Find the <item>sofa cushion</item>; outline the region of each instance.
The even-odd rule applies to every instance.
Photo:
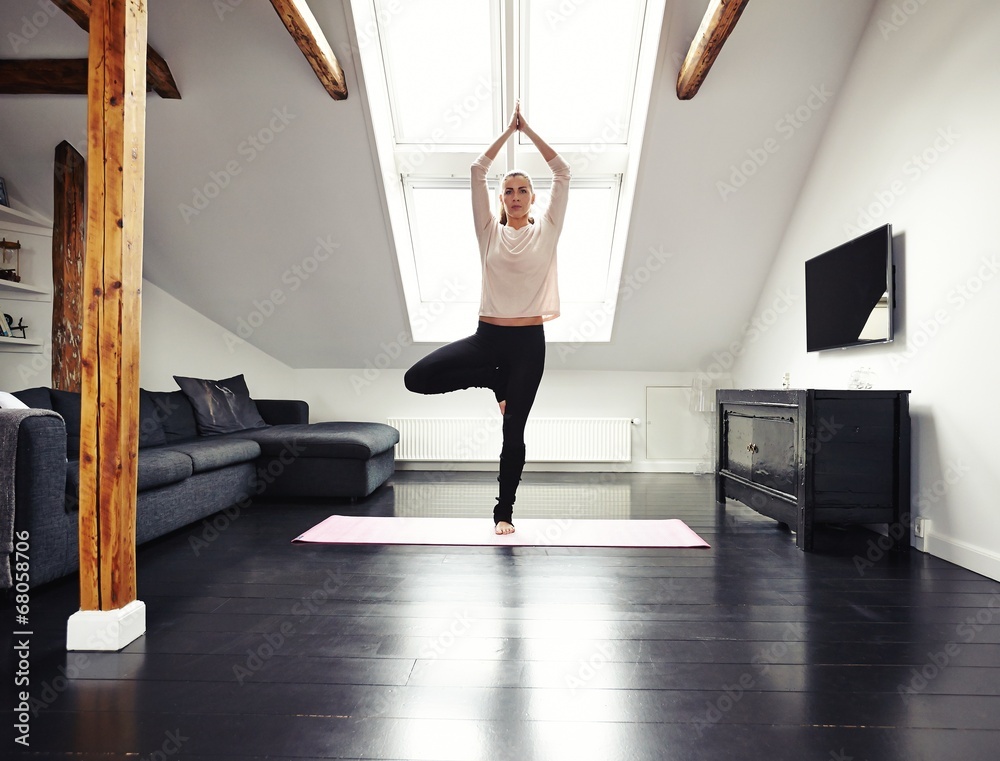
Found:
[[[182,481],[192,475],[194,471],[191,457],[183,453],[160,448],[139,450],[138,456],[137,491],[142,492],[149,489],[161,487]],[[72,504],[76,504],[75,496],[79,494],[80,477],[79,462],[71,459],[67,464],[67,492],[75,497]]]
[[[274,400],[257,398],[254,402],[261,416],[268,425],[291,424],[304,424],[309,422],[309,407],[307,402],[300,400]]]
[[[170,451],[183,454],[191,459],[194,474],[217,469],[231,465],[255,460],[261,453],[261,448],[255,441],[232,437],[213,437],[195,441],[172,443],[166,448]]]
[[[81,410],[81,394],[76,392],[70,392],[57,389],[49,389],[52,402],[52,409],[58,413],[64,418],[67,432],[67,458],[73,460],[79,459],[80,448]]]
[[[140,397],[145,396],[154,407],[156,417],[163,429],[166,443],[181,440],[186,440],[196,438],[198,433],[193,407],[187,397],[182,391],[158,392],[140,390]]]
[[[333,421],[308,424],[282,425],[239,432],[238,437],[255,440],[260,446],[263,455],[271,457],[340,458],[366,460],[393,447],[399,440],[398,431],[392,427],[381,423]]]
[[[222,380],[210,380],[173,376],[193,406],[199,433],[203,435],[212,435],[262,427],[266,426],[249,394],[243,374]]]
[[[53,409],[50,394],[50,389],[46,387],[37,387],[14,392],[13,394],[30,408],[43,409]]]
[[[167,442],[165,431],[160,417],[159,409],[147,391],[140,389],[139,398],[139,441],[138,446],[142,448],[154,446],[161,446]]]

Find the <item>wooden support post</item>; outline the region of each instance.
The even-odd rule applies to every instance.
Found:
[[[84,157],[71,145],[64,140],[55,149],[53,246],[52,388],[75,392],[81,392],[82,297],[83,293],[83,268],[85,248],[86,214],[85,202],[86,170]]]
[[[147,47],[146,54],[148,87],[165,99],[181,99],[180,93],[167,63],[160,54],[151,47]],[[91,0],[51,0],[52,4],[60,8],[81,28],[85,31],[89,31],[91,12]]]
[[[144,0],[92,0],[90,14],[88,118],[88,202],[87,247],[84,274],[84,307],[80,474],[80,573],[81,611],[69,619],[68,649],[118,650],[145,632],[145,609],[136,599],[135,531],[138,437],[138,382],[144,171],[146,79],[146,5]]]

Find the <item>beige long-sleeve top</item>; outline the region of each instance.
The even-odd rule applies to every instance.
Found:
[[[541,316],[545,321],[559,316],[560,312],[557,272],[557,244],[565,218],[571,172],[568,164],[558,155],[548,162],[553,178],[549,204],[543,214],[534,216],[534,223],[517,229],[501,224],[493,212],[486,174],[493,162],[483,154],[471,165],[471,178],[473,217],[479,244],[482,266],[482,291],[480,316],[503,317],[520,317]]]

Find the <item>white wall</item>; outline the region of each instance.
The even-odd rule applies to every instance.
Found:
[[[172,375],[220,379],[241,373],[245,374],[251,393],[258,398],[288,398],[295,395],[295,374],[291,369],[193,310],[148,281],[143,280],[140,355],[140,386],[149,390],[170,391],[179,389]],[[51,384],[51,301],[31,302],[0,299],[7,310],[19,315],[30,306],[40,310],[45,319],[35,314],[28,337],[43,338],[44,346],[38,350],[0,351],[0,390],[13,391]],[[40,286],[51,287],[51,270],[46,281],[31,280]],[[31,237],[21,233],[23,240]]]
[[[140,387],[155,391],[178,391],[173,375],[203,378],[220,379],[243,373],[252,396],[259,398],[295,398],[295,376],[291,369],[190,308],[150,282],[144,280],[142,298],[142,327],[140,351]]]
[[[758,304],[757,314],[765,315],[781,294],[791,294],[790,305],[746,342],[733,374],[741,387],[775,387],[788,370],[794,388],[846,388],[852,371],[863,366],[875,370],[875,388],[910,389],[914,428],[912,516],[931,520],[919,548],[1000,580],[1000,513],[995,504],[1000,485],[1000,452],[993,441],[997,415],[989,400],[996,377],[997,326],[1000,322],[1000,249],[997,180],[1000,169],[1000,63],[995,42],[1000,38],[1000,4],[990,0],[883,0],[877,4]],[[803,261],[858,234],[890,221],[898,238],[898,330],[893,344],[812,354],[804,352]]]

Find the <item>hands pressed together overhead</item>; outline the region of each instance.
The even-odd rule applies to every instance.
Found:
[[[487,150],[486,154],[491,160],[495,159],[502,145],[516,132],[520,131],[530,139],[546,161],[550,160],[556,155],[556,151],[546,144],[528,124],[521,109],[520,102],[517,101],[507,126],[505,130]]]

